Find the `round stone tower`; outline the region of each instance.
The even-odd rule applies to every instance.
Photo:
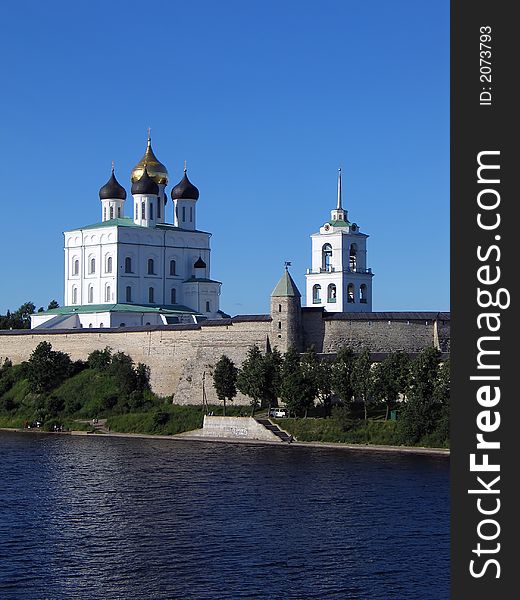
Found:
[[[271,295],[272,341],[272,346],[277,347],[282,352],[286,352],[289,348],[293,348],[298,351],[302,351],[301,306],[301,295],[294,281],[290,275],[286,266],[285,271]]]

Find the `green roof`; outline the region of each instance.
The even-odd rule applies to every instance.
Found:
[[[273,297],[302,297],[294,281],[286,269],[271,295]]]
[[[174,305],[158,306],[152,305],[118,304],[110,304],[96,304],[60,307],[55,309],[48,310],[38,314],[58,315],[79,314],[106,312],[133,312],[175,314],[199,314],[199,313],[183,305]]]
[[[190,278],[186,280],[185,279],[183,283],[216,283],[221,284],[222,282],[206,278],[202,278],[190,277]]]
[[[132,219],[128,217],[124,217],[120,218],[116,218],[97,223],[92,224],[82,227],[71,230],[69,231],[73,231],[77,229],[91,229],[107,227],[115,226],[136,227],[141,227],[138,225],[136,225]]]
[[[93,229],[116,226],[121,227],[132,227],[150,229],[144,226],[135,224],[132,218],[128,217],[122,217],[120,218],[116,218],[88,225],[70,230],[66,231],[72,231],[89,229]],[[177,227],[172,224],[164,223],[160,223],[155,226],[156,229],[174,230],[183,232],[202,233],[209,233],[199,230],[190,230]]]
[[[328,223],[332,226],[337,227],[346,227],[350,225],[350,222],[342,220],[336,220],[335,221],[331,221]]]

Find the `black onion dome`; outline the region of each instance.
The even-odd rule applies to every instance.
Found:
[[[132,195],[140,194],[151,195],[159,195],[159,189],[158,185],[149,175],[145,164],[144,171],[139,179],[133,183],[131,189]]]
[[[199,196],[199,192],[198,188],[191,183],[188,178],[185,169],[183,179],[171,190],[171,196],[172,200],[181,199],[191,199],[198,200]]]
[[[194,268],[206,268],[207,265],[206,264],[200,256],[199,256],[198,260],[194,263]]]
[[[123,186],[121,186],[115,177],[113,169],[111,176],[107,183],[99,189],[99,196],[100,200],[115,199],[126,200],[126,191]]]

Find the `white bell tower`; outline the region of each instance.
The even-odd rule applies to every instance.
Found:
[[[331,212],[331,220],[323,225],[317,233],[311,235],[312,245],[312,264],[306,275],[306,307],[322,307],[331,312],[372,312],[372,271],[367,265],[366,241],[369,236],[361,232],[357,224],[348,221],[348,213],[342,206],[342,182],[341,169],[338,169],[337,206]]]

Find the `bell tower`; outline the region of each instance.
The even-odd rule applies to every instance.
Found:
[[[320,228],[319,232],[311,235],[312,245],[312,266],[306,272],[306,307],[322,307],[331,312],[372,312],[372,270],[367,265],[367,255],[366,244],[368,235],[361,232],[358,225],[349,221],[347,212],[342,205],[342,174],[339,168],[338,176],[336,208],[331,211],[331,219]]]

